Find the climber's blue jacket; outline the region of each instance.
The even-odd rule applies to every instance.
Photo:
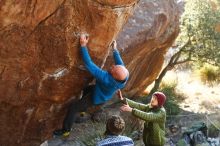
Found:
[[[109,72],[105,70],[103,70],[95,64],[94,63],[91,59],[91,58],[86,47],[81,47],[81,52],[84,63],[86,68],[96,79],[96,84],[94,90],[92,94],[93,104],[98,105],[98,104],[102,104],[111,99],[114,93],[119,89],[124,88],[126,83],[128,79],[128,77],[126,77],[125,81],[122,82],[115,80]],[[124,67],[124,64],[122,60],[118,51],[119,50],[114,50],[113,53],[114,58],[116,66],[117,65],[123,65]]]

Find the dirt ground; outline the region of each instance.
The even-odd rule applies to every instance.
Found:
[[[180,102],[180,106],[183,110],[195,113],[203,113],[208,114],[218,112],[220,109],[220,85],[212,85],[214,86],[205,85],[201,82],[197,74],[193,73],[190,71],[170,71],[166,76],[164,80],[166,81],[167,80],[177,82],[177,86],[176,91],[183,94],[185,98],[181,104]]]

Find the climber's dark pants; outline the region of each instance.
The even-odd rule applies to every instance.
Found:
[[[63,129],[66,130],[70,131],[72,126],[76,119],[76,114],[80,112],[83,112],[94,113],[100,110],[102,105],[94,105],[92,101],[92,95],[91,97],[94,87],[94,85],[86,87],[83,91],[83,95],[81,99],[75,102],[72,102],[69,107],[68,111],[63,122]]]

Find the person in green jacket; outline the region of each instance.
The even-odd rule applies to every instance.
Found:
[[[123,97],[121,92],[119,89],[118,94],[119,98],[123,101],[124,105],[120,107],[121,111],[126,112],[130,112],[136,117],[145,121],[144,126],[143,135],[143,139],[145,146],[164,146],[165,142],[165,131],[166,113],[165,109],[163,106],[166,100],[166,96],[161,92],[155,92],[152,96],[150,103],[146,105],[147,104],[138,103]]]

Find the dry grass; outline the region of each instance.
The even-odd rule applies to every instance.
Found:
[[[189,71],[181,72],[183,71],[179,72],[169,72],[165,79],[165,80],[172,81],[173,79],[177,80],[176,92],[184,94],[185,99],[180,104],[181,108],[182,108],[187,111],[198,113],[212,113],[217,111],[220,110],[220,85],[216,85],[212,86],[205,85],[200,81],[198,75],[191,72]]]

